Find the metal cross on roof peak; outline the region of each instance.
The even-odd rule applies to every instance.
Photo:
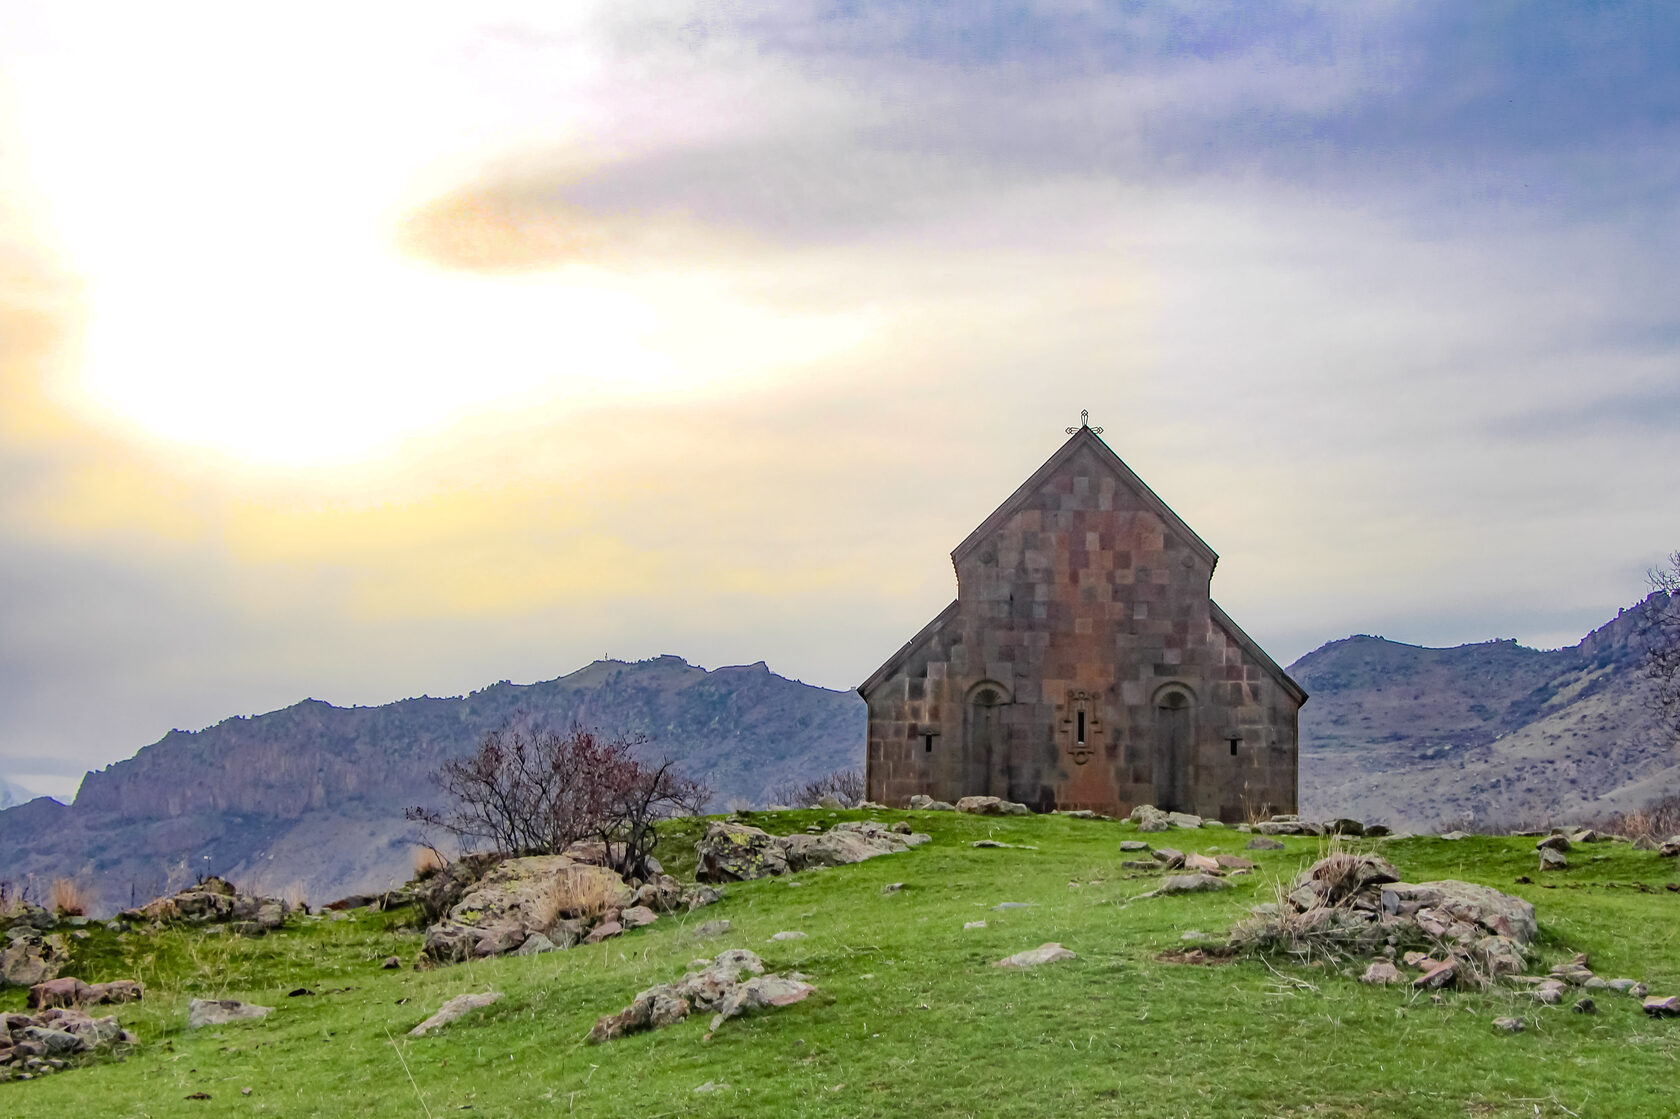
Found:
[[[1067,427],[1066,433],[1072,435],[1083,429],[1089,428],[1094,434],[1101,435],[1104,429],[1100,427],[1091,428],[1089,424],[1089,411],[1086,409],[1081,409],[1081,424],[1077,427]]]

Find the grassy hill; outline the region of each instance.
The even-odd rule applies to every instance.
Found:
[[[420,943],[395,912],[310,921],[258,940],[185,932],[117,937],[99,928],[76,947],[82,979],[142,978],[149,996],[121,1016],[144,1042],[127,1060],[0,1087],[0,1112],[8,1115],[401,1117],[586,1115],[611,1116],[1238,1116],[1674,1116],[1680,1021],[1645,1018],[1636,999],[1600,991],[1596,1017],[1537,1005],[1514,990],[1429,996],[1363,986],[1336,968],[1248,962],[1195,966],[1164,961],[1194,930],[1215,938],[1319,853],[1322,840],[1286,838],[1283,852],[1249,852],[1261,865],[1228,893],[1138,900],[1157,878],[1122,869],[1118,841],[1136,836],[1131,824],[1059,817],[984,819],[937,813],[878,812],[933,834],[930,845],[856,865],[730,886],[722,903],[594,946],[422,972],[379,970],[387,954],[413,960]],[[1541,966],[1584,950],[1600,974],[1644,979],[1656,995],[1680,992],[1675,863],[1619,843],[1577,847],[1570,868],[1537,881],[1532,839],[1372,840],[1410,881],[1451,877],[1486,883],[1532,900],[1541,922]],[[710,1037],[703,1017],[598,1047],[581,1044],[596,1016],[621,1009],[639,989],[678,978],[692,958],[730,947],[752,947],[772,970],[806,972],[820,993],[795,1007],[725,1023]],[[262,1022],[186,1032],[188,997],[231,996],[278,1008]],[[423,1040],[403,1035],[452,995],[489,988],[505,993],[501,1002]],[[1062,941],[1078,959],[1008,974],[990,962],[1047,941]],[[1143,836],[1187,850],[1240,851],[1247,837],[1231,829]],[[754,822],[780,833],[869,813],[761,813]],[[660,845],[668,866],[687,878],[697,822],[689,822]],[[1503,1014],[1528,1020],[1522,1035],[1496,1035],[1490,1021]],[[699,941],[693,927],[725,917],[731,934]],[[973,849],[985,837],[1037,849]],[[804,930],[808,939],[770,943],[778,930]]]

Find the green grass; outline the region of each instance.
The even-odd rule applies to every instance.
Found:
[[[993,820],[927,812],[910,816],[935,843],[863,864],[728,887],[724,902],[587,949],[419,972],[379,970],[384,956],[414,957],[420,941],[391,914],[314,922],[255,941],[188,933],[115,937],[99,929],[76,946],[82,979],[142,978],[148,1000],[120,1013],[144,1043],[127,1058],[0,1089],[0,1115],[441,1117],[468,1108],[477,1116],[1275,1116],[1680,1116],[1680,1022],[1646,1019],[1635,999],[1600,991],[1597,1017],[1534,1004],[1514,992],[1446,995],[1440,1005],[1408,992],[1366,988],[1332,968],[1237,963],[1196,967],[1158,961],[1192,929],[1218,935],[1320,851],[1320,840],[1289,839],[1283,852],[1249,852],[1261,869],[1224,894],[1135,900],[1156,878],[1121,870],[1117,841],[1137,834],[1129,824],[1051,817]],[[1675,863],[1616,843],[1576,848],[1568,871],[1539,878],[1531,839],[1399,840],[1379,846],[1410,881],[1457,876],[1527,896],[1540,912],[1544,964],[1587,950],[1599,975],[1644,978],[1658,994],[1680,991],[1680,893],[1666,891]],[[598,1047],[580,1043],[596,1016],[621,1009],[640,988],[677,978],[693,957],[749,946],[774,970],[807,972],[820,993],[798,1006],[725,1024],[708,1039],[704,1017]],[[192,995],[238,997],[277,1008],[261,1022],[188,1033],[185,1006]],[[405,1032],[456,993],[501,990],[503,1001],[423,1040]],[[1047,941],[1062,941],[1079,958],[1018,974],[989,962]],[[1144,836],[1182,849],[1240,851],[1247,837],[1229,829]],[[866,813],[762,813],[754,821],[779,832]],[[669,868],[690,873],[692,831],[667,837],[659,852]],[[699,942],[692,927],[719,917],[733,922],[730,936]],[[1524,1017],[1527,1033],[1497,1036],[1490,1023],[1500,1014]],[[1039,849],[971,849],[984,836]],[[807,931],[809,939],[768,943],[783,928]],[[992,910],[1003,901],[1031,902],[1029,909]]]

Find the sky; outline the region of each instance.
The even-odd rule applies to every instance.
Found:
[[[955,595],[949,551],[1090,416],[1110,444],[1221,556],[1214,596],[1282,664],[1350,632],[1436,646],[1508,637],[1543,648],[1569,644],[1646,593],[1645,571],[1680,545],[1680,306],[1680,7],[1665,3],[856,3],[96,4],[0,3],[0,776],[52,796],[163,735],[306,698],[362,705],[560,676],[595,659],[677,654],[706,667],[753,662],[824,687],[852,688]]]

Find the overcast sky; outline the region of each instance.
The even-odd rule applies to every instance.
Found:
[[[314,697],[348,705],[549,678],[598,658],[678,654],[707,667],[756,661],[815,684],[853,687],[954,596],[948,552],[1060,444],[1085,407],[1112,447],[1221,554],[1214,595],[1281,663],[1353,631],[1435,646],[1510,636],[1541,647],[1570,643],[1645,593],[1645,569],[1680,545],[1680,7],[1667,3],[621,3],[0,5],[0,777],[55,795],[163,734]]]

